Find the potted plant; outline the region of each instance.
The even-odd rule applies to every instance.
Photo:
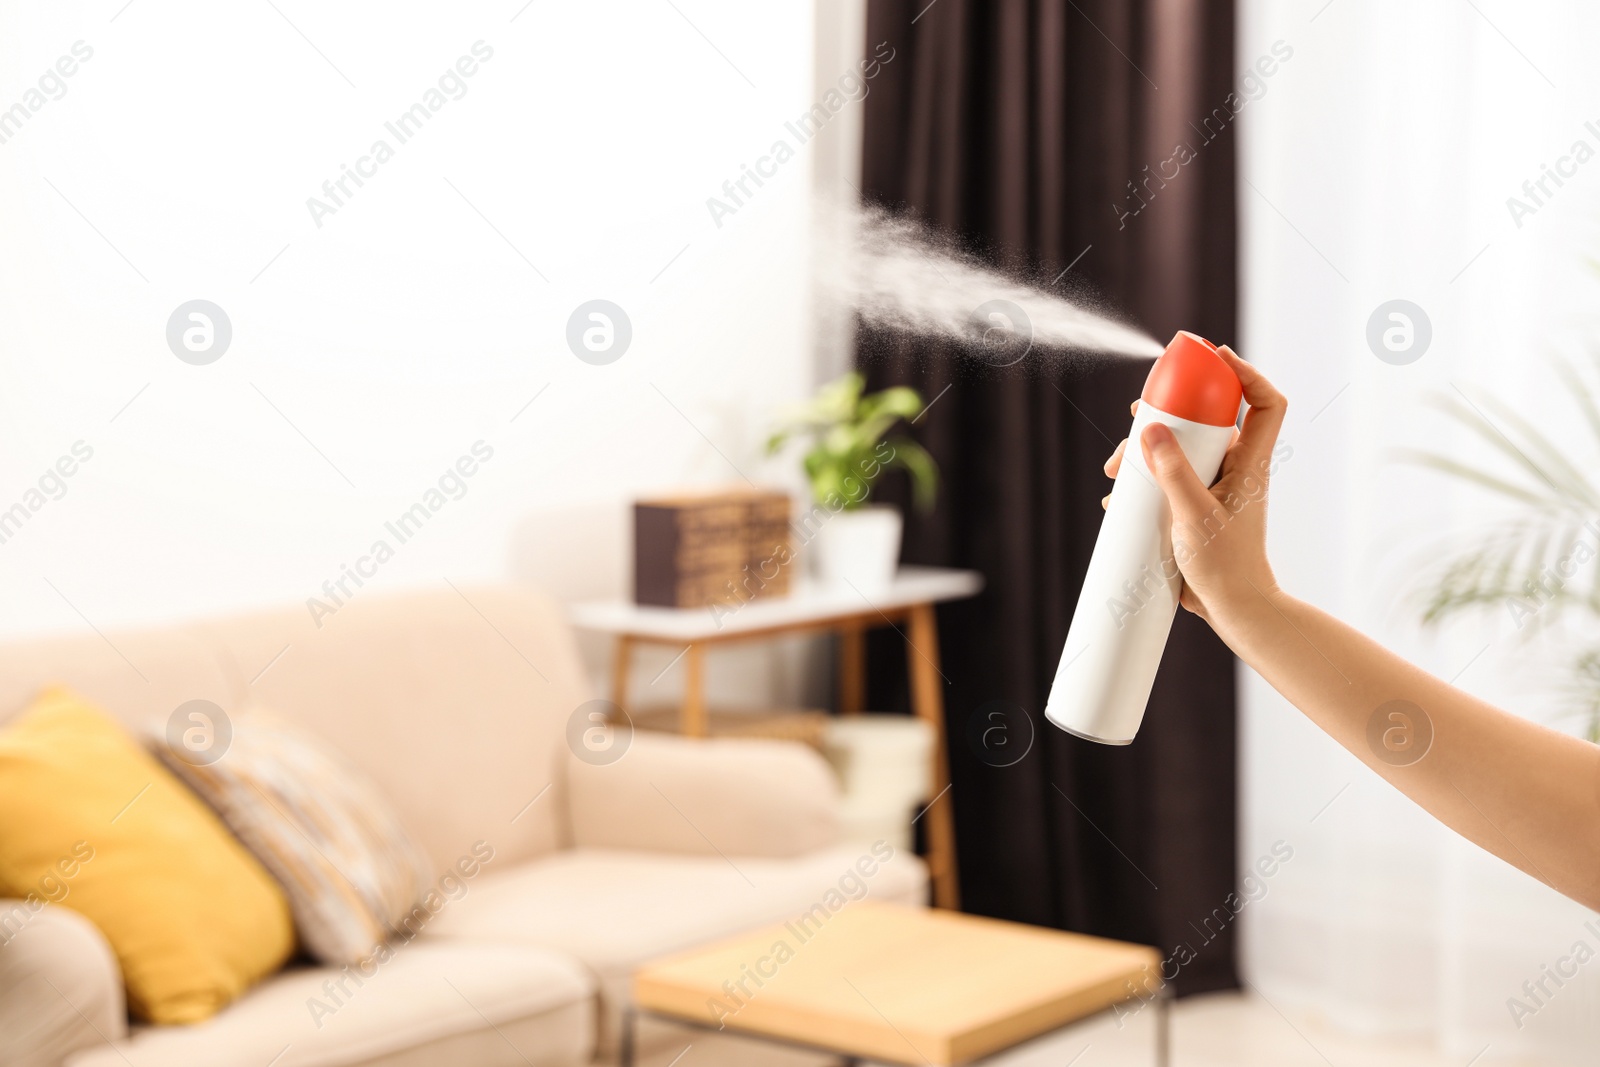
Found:
[[[1447,415],[1490,444],[1505,462],[1507,474],[1490,473],[1441,452],[1414,451],[1406,454],[1410,460],[1483,489],[1517,506],[1514,514],[1488,527],[1473,547],[1446,553],[1429,569],[1421,594],[1422,621],[1426,626],[1470,609],[1506,611],[1524,637],[1572,612],[1600,620],[1600,486],[1591,475],[1596,464],[1568,458],[1576,441],[1564,446],[1496,397],[1479,394],[1474,403],[1445,393],[1435,402]],[[1571,670],[1572,713],[1583,717],[1586,738],[1600,742],[1600,642],[1578,651]],[[1593,439],[1586,450],[1600,455],[1600,394],[1573,365],[1560,361],[1555,366]]]
[[[811,400],[785,413],[767,443],[767,454],[776,454],[798,436],[811,442],[802,459],[815,506],[795,528],[804,545],[810,546],[814,576],[825,583],[855,586],[861,592],[885,588],[897,569],[904,519],[893,506],[870,503],[872,489],[887,470],[905,469],[912,479],[913,498],[920,511],[932,510],[937,488],[937,468],[928,452],[904,433],[889,435],[896,424],[916,417],[925,407],[918,392],[910,387],[894,387],[863,396],[864,376],[853,372],[820,388]]]

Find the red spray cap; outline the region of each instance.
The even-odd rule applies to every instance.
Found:
[[[1197,423],[1216,426],[1232,426],[1236,422],[1242,397],[1242,386],[1236,375],[1209,341],[1186,331],[1179,331],[1152,368],[1141,395],[1141,400],[1171,415]]]

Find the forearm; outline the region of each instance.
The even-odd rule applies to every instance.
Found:
[[[1213,485],[1202,484],[1170,430],[1158,424],[1146,427],[1139,440],[1147,464],[1171,506],[1174,558],[1183,574],[1182,604],[1204,616],[1234,652],[1327,733],[1390,783],[1458,833],[1584,905],[1600,908],[1600,748],[1502,711],[1431,676],[1325,613],[1278,591],[1266,555],[1265,495],[1288,402],[1258,371],[1224,346],[1216,352],[1238,376],[1248,409]],[[1123,460],[1120,449],[1106,465],[1114,477]]]
[[[1588,907],[1600,907],[1600,748],[1498,709],[1424,672],[1330,615],[1277,590],[1254,589],[1240,596],[1238,606],[1213,618],[1213,624],[1235,653],[1323,730],[1404,794],[1468,839]],[[1431,727],[1431,742],[1419,757],[1417,744]],[[1420,709],[1420,715],[1403,705],[1387,705],[1402,700]],[[1394,711],[1415,721],[1390,718]]]

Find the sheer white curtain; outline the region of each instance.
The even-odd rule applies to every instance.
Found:
[[[1586,636],[1600,644],[1600,627],[1589,619],[1525,640],[1506,612],[1421,631],[1407,590],[1442,538],[1467,539],[1502,509],[1493,499],[1396,460],[1397,449],[1432,445],[1474,463],[1491,463],[1490,452],[1424,405],[1430,394],[1487,391],[1516,406],[1555,437],[1579,466],[1600,471],[1600,451],[1549,369],[1548,359],[1600,353],[1600,274],[1585,261],[1600,258],[1600,80],[1593,57],[1600,14],[1590,2],[1322,0],[1241,0],[1239,68],[1286,42],[1293,50],[1241,115],[1243,348],[1292,399],[1284,439],[1294,450],[1273,483],[1271,548],[1282,583],[1443,677],[1531,718],[1554,722],[1568,706],[1561,689],[1569,661]],[[1431,1035],[1447,1053],[1485,1063],[1521,1056],[1553,1063],[1594,1062],[1600,1036],[1600,925],[1591,914],[1441,829],[1305,721],[1250,670],[1243,670],[1242,860],[1249,864],[1282,839],[1295,851],[1245,913],[1245,976],[1281,1010],[1358,1030]],[[1408,366],[1381,361],[1367,344],[1368,320],[1380,305],[1401,298],[1422,307],[1432,327],[1428,350]],[[1597,957],[1579,966],[1572,954],[1580,941]],[[1558,986],[1543,968],[1578,972]],[[1514,1020],[1510,998],[1536,1011]],[[1513,218],[1512,195],[1535,209]]]

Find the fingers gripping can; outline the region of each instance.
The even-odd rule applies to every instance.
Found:
[[[1145,426],[1158,422],[1169,427],[1200,480],[1208,486],[1214,482],[1233,435],[1242,394],[1240,380],[1208,340],[1180,330],[1155,363],[1146,381],[1046,706],[1046,716],[1055,726],[1084,739],[1119,745],[1131,742],[1140,726],[1179,601],[1182,581],[1172,544],[1170,506],[1145,461],[1140,442]]]

